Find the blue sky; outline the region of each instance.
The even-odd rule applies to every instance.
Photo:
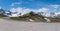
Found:
[[[36,10],[42,8],[46,8],[51,9],[48,11],[50,11],[54,10],[52,11],[56,10],[54,11],[59,12],[60,11],[59,7],[60,9],[60,0],[0,0],[0,7],[5,10],[10,10],[12,8],[19,8],[17,7],[23,8],[36,9]]]
[[[49,5],[59,4],[58,5],[60,4],[60,0],[22,0],[23,2],[22,6],[25,7],[31,8],[35,8],[36,10],[36,8],[47,7]]]
[[[23,2],[19,0],[0,0],[0,7],[6,10],[10,10],[8,9],[15,7],[13,8],[18,7],[20,7],[20,3],[19,5],[9,6],[13,3],[14,4],[16,2]]]

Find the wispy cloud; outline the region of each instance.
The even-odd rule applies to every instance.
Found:
[[[46,12],[50,9],[46,8],[41,8],[40,7],[39,12]]]
[[[14,3],[13,3],[9,6],[13,6],[21,4],[21,2],[16,2]]]
[[[59,8],[60,6],[60,5],[51,5],[51,7],[55,8]]]

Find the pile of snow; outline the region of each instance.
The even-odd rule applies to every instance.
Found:
[[[33,22],[35,20],[29,19],[30,22]]]
[[[43,18],[47,21],[45,22],[51,22],[50,19],[46,18]]]

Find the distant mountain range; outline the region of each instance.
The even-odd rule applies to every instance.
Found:
[[[11,19],[21,21],[31,21],[34,22],[32,21],[37,22],[60,22],[60,18],[57,18],[47,17],[37,14],[33,12],[29,12],[29,13],[22,15],[24,16],[14,17],[10,17]]]
[[[43,16],[37,14],[31,11],[31,12],[28,13],[23,15],[24,16],[15,17],[11,17],[11,19],[16,20],[27,21],[34,20],[32,21],[39,22],[46,22],[46,21]]]
[[[20,12],[18,15],[17,12],[12,12],[8,10],[6,10],[0,9],[0,14],[7,15],[5,16],[11,17],[15,17],[20,16]]]
[[[0,14],[7,15],[5,16],[12,17],[16,17],[21,16],[22,13],[18,13],[17,11],[13,12],[9,10],[6,10],[0,9]],[[50,17],[56,17],[60,18],[60,14],[56,15],[54,14],[56,13],[52,12],[50,14],[46,16],[46,18],[47,16]],[[45,12],[37,12],[38,16],[39,15],[45,16],[45,15],[42,14]]]
[[[46,17],[44,14],[43,16],[43,12],[40,12],[36,13],[32,11],[21,16],[21,13],[18,14],[18,12],[13,12],[1,9],[0,10],[0,17],[3,17],[7,16],[14,20],[18,20],[25,21],[33,20],[37,22],[45,22],[49,21],[54,22],[60,22],[60,14],[59,14],[55,16],[54,17],[55,13],[50,13],[50,17]],[[4,15],[5,15],[6,16],[4,16]]]

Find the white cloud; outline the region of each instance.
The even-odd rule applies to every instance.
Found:
[[[18,12],[15,14],[18,15],[20,13],[22,13],[22,15],[30,12],[31,11],[37,12],[35,10],[26,8],[22,8],[18,7],[19,8],[13,8],[9,10],[14,13],[14,12]]]
[[[39,12],[46,12],[50,9],[46,8],[41,8],[40,7]]]
[[[36,10],[32,9],[25,8],[27,9],[23,9],[22,13],[25,14],[31,12],[31,11],[36,12],[38,12]]]
[[[44,15],[47,17],[50,17],[50,14],[48,13]]]
[[[18,5],[22,3],[20,2],[14,2],[16,3],[12,3],[10,6]]]
[[[46,17],[53,17],[59,15],[60,15],[60,12],[56,12],[54,13],[56,14],[52,15],[49,13],[45,14]]]
[[[38,9],[38,10],[26,8],[22,8],[18,7],[19,8],[13,8],[9,10],[12,12],[17,12],[16,15],[19,15],[17,14],[22,13],[22,15],[28,13],[32,11],[37,13],[38,12],[46,12],[50,9],[44,8]]]
[[[60,6],[60,5],[50,5],[54,8],[59,8]]]
[[[12,12],[12,17],[20,16],[18,15],[22,12],[22,8],[18,7],[19,8],[11,8],[10,11]],[[13,14],[14,13],[16,12],[16,14]]]
[[[9,10],[12,12],[18,12],[18,13],[22,11],[22,8],[18,8],[20,7],[16,8],[13,8]]]
[[[54,14],[56,15],[56,16],[60,14],[60,12],[58,12]]]
[[[16,8],[13,8],[9,10],[12,12],[16,12],[15,9]]]

